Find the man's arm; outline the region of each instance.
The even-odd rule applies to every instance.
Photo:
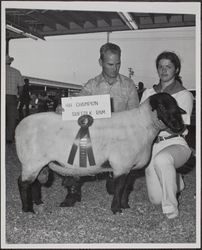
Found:
[[[22,94],[24,84],[24,80],[20,72],[21,71],[17,71],[17,79],[18,91],[18,95],[21,96]]]
[[[23,88],[23,86],[19,86],[18,89],[18,95],[21,96],[22,96]]]
[[[93,84],[94,84],[92,80],[89,80],[82,88],[80,92],[79,91],[79,96],[85,96],[92,95],[92,90]]]
[[[91,80],[89,80],[82,88],[80,92],[79,92],[77,96],[85,96],[92,95],[92,84],[93,84]],[[60,104],[57,106],[55,113],[56,112],[58,114],[62,114],[62,110],[63,112],[64,110]]]

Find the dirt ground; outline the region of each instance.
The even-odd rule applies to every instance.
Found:
[[[6,218],[5,239],[10,248],[22,243],[25,248],[34,245],[35,248],[41,244],[60,244],[64,244],[65,248],[73,247],[84,248],[86,243],[90,249],[94,244],[98,243],[97,249],[106,243],[105,248],[111,248],[114,244],[118,244],[117,246],[132,248],[141,244],[149,244],[149,249],[155,244],[162,243],[166,247],[174,245],[186,244],[187,247],[196,243],[196,176],[195,159],[193,158],[182,171],[185,184],[185,188],[179,199],[179,216],[172,220],[167,219],[163,214],[160,206],[153,205],[149,202],[147,194],[144,176],[140,176],[136,181],[134,185],[134,189],[131,194],[129,203],[131,208],[124,210],[122,214],[113,214],[110,209],[112,197],[107,192],[105,186],[106,181],[104,179],[89,181],[85,182],[82,188],[82,201],[78,203],[73,208],[62,208],[58,206],[62,202],[67,192],[61,184],[61,177],[55,174],[55,180],[53,185],[49,188],[43,188],[42,193],[44,204],[39,206],[34,206],[35,214],[22,212],[20,199],[17,184],[17,179],[20,174],[21,168],[15,149],[15,144],[10,145],[6,145]]]

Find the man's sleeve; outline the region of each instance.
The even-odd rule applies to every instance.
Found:
[[[19,86],[24,86],[24,80],[19,70],[18,72],[18,86],[21,87]]]
[[[80,92],[79,91],[79,96],[83,96],[92,95],[92,91],[93,93],[92,89],[93,85],[93,81],[91,80],[89,80],[82,88]]]
[[[183,120],[186,125],[190,125],[191,120],[191,116],[193,107],[193,95],[189,92],[188,91],[181,94],[179,91],[179,94],[177,98],[176,99],[179,106],[186,111],[186,112],[187,113],[182,115]]]
[[[18,93],[21,97],[22,93],[24,84],[24,81],[22,76],[19,70],[18,72],[18,78],[17,82],[18,86]]]

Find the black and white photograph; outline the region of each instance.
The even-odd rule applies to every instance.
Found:
[[[1,248],[8,249],[138,249],[181,249],[185,248],[196,249],[201,247],[201,67],[201,3],[196,1],[186,2],[84,1],[1,1]]]

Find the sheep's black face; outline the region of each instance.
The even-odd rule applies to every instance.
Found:
[[[185,127],[183,120],[181,115],[186,113],[185,111],[178,106],[176,101],[170,94],[164,93],[159,93],[151,96],[150,97],[150,104],[152,108],[152,110],[156,110],[157,111],[158,119],[162,121],[166,126],[168,128],[174,133],[180,134],[184,131]]]

